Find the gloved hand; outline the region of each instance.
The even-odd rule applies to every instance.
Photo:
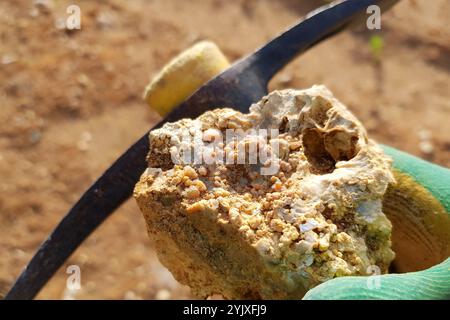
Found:
[[[312,289],[305,295],[304,299],[450,299],[450,235],[450,170],[430,163],[387,146],[383,146],[384,151],[394,159],[394,174],[398,184],[390,187],[383,200],[383,210],[393,224],[393,250],[397,253],[393,266],[394,271],[402,274],[395,274],[337,278],[326,282]],[[210,42],[201,42],[182,53],[168,64],[147,87],[144,98],[152,108],[163,116],[189,96],[204,83],[228,67],[229,63],[216,45]]]
[[[394,173],[397,183],[388,190],[383,203],[383,210],[393,224],[393,249],[396,253],[396,258],[394,262],[394,271],[403,273],[363,277],[347,277],[337,278],[324,283],[312,289],[305,295],[304,299],[450,299],[450,242],[450,170],[433,164],[387,146],[383,146],[384,151],[394,159]],[[418,272],[411,272],[416,270],[423,270]]]

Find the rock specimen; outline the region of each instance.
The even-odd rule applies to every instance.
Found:
[[[309,89],[274,91],[252,106],[248,115],[227,108],[210,111],[193,120],[187,119],[168,124],[150,133],[150,151],[147,159],[149,166],[136,186],[134,195],[145,218],[150,236],[153,240],[161,262],[170,270],[178,281],[191,287],[194,294],[204,298],[215,293],[231,299],[299,299],[311,288],[334,277],[372,274],[377,271],[385,273],[394,257],[391,247],[391,224],[382,211],[381,201],[389,183],[393,182],[390,160],[373,141],[369,140],[361,123],[323,86],[315,86]]]

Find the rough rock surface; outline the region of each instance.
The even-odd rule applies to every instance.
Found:
[[[310,89],[274,91],[250,108],[250,114],[245,114],[226,108],[207,112],[195,120],[185,119],[150,132],[149,166],[136,186],[134,195],[147,223],[149,235],[154,241],[160,260],[173,274],[177,280],[190,286],[195,294],[202,297],[217,293],[229,298],[297,299],[303,296],[307,290],[334,277],[371,274],[377,271],[385,273],[394,256],[391,246],[391,224],[382,211],[381,201],[389,183],[393,182],[390,160],[373,141],[369,140],[361,123],[323,86],[314,86]],[[269,134],[265,137],[250,135],[240,140],[236,138],[217,143],[219,134],[225,135],[225,129],[268,129]],[[249,161],[250,156],[257,153],[250,150],[264,150],[269,158],[255,164]],[[193,161],[187,154],[206,159],[214,158],[215,162]],[[193,147],[200,143],[207,145],[200,152]],[[243,149],[245,162],[236,161]],[[269,174],[263,170],[273,166],[277,169]],[[275,136],[270,129],[279,129],[279,134]],[[236,163],[227,163],[228,158]]]

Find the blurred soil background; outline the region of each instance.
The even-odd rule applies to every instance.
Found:
[[[141,100],[142,93],[151,76],[176,54],[197,41],[207,39],[215,41],[232,61],[252,51],[296,21],[304,14],[324,2],[317,0],[149,0],[61,1],[1,0],[0,5],[0,297],[4,295],[39,245],[80,195],[109,164],[159,119]],[[382,18],[382,31],[377,34],[385,41],[381,56],[375,56],[369,40],[375,33],[364,28],[347,31],[320,45],[298,58],[273,80],[271,88],[304,88],[323,83],[362,120],[372,138],[444,166],[450,167],[450,26],[450,5],[448,0],[404,0]],[[135,203],[131,199],[95,232],[58,272],[39,295],[40,299],[168,299],[191,298],[189,289],[177,283],[158,261],[146,234],[144,221]],[[82,290],[75,292],[66,291],[66,267],[73,264],[80,265]],[[81,30],[69,31],[64,28],[67,5],[76,4],[81,8]]]

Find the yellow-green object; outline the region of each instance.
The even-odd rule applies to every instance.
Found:
[[[209,41],[202,41],[189,48],[180,54],[167,64],[154,78],[145,89],[144,98],[148,105],[162,116],[164,116],[198,89],[201,85],[220,73],[229,66],[229,62],[217,46],[213,43]]]
[[[380,60],[382,56],[382,54],[384,47],[384,41],[381,35],[374,35],[369,39],[370,48],[375,59]]]
[[[450,170],[430,163],[390,147],[383,146],[384,151],[394,159],[394,173],[397,183],[389,188],[383,202],[383,210],[393,224],[393,248],[397,255],[392,268],[399,274],[376,275],[371,277],[344,277],[331,280],[320,285],[309,291],[303,299],[450,299],[450,235]],[[149,105],[161,115],[165,115],[190,95],[204,83],[228,67],[229,63],[216,45],[210,42],[202,42],[187,50],[170,62],[146,89],[145,98]]]

